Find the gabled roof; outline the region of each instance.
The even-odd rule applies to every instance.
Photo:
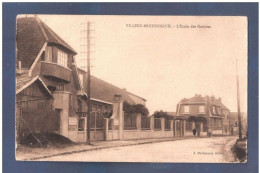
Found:
[[[66,49],[76,55],[76,51],[62,39],[52,30],[43,22],[37,17],[19,17],[21,18],[17,18],[17,30],[16,34],[17,50],[17,57],[22,63],[22,68],[30,68],[45,42],[55,44],[60,46]]]
[[[222,102],[221,104],[221,108],[227,110],[229,110]]]
[[[181,103],[189,103],[202,102],[206,102],[206,101],[205,97],[203,97],[200,95],[195,95],[195,96],[188,99],[185,98],[181,100]]]
[[[229,110],[221,101],[221,98],[220,100],[218,99],[213,96],[211,97],[207,96],[203,97],[204,96],[198,95],[196,94],[195,96],[188,99],[184,98],[186,99],[182,99],[180,103],[192,103],[190,104],[198,103],[207,102],[211,105],[221,106],[222,109]]]
[[[127,101],[130,104],[135,104],[135,102],[128,96],[124,90],[106,82],[93,76],[91,76],[91,98],[92,98],[109,102],[114,102],[114,96],[117,95],[121,95],[123,101]],[[87,87],[85,90],[86,94],[87,92]]]
[[[125,90],[118,87],[105,81],[100,79],[96,77],[91,75],[91,99],[94,100],[98,100],[107,102],[112,103],[114,102],[114,96],[117,95],[121,95],[122,99],[122,101],[126,101],[130,104],[136,104],[130,97]],[[78,68],[77,67],[78,72],[85,74],[87,77],[87,73],[84,69]],[[84,87],[83,91],[87,97],[87,87],[88,86]],[[86,76],[86,80],[87,80],[87,78]]]
[[[145,101],[148,101],[142,97],[139,96],[128,91],[125,91],[126,93],[132,95],[141,99]],[[124,89],[123,88],[123,90],[124,90]]]
[[[41,82],[40,83],[50,96],[52,96],[51,92],[50,91],[45,84],[41,79],[39,76],[35,76],[37,77],[31,78],[31,80],[29,80],[23,83],[26,83],[22,85],[18,85],[19,82],[20,84],[21,80],[24,81],[24,78],[18,77],[17,76],[17,81],[16,88],[17,86],[16,90],[16,94],[18,94],[28,87],[32,84],[37,81]],[[27,78],[29,78],[28,75]]]

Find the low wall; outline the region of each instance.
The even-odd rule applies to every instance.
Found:
[[[124,130],[123,135],[123,139],[126,140],[137,139],[141,139],[158,138],[166,138],[173,137],[173,131],[153,130],[155,131],[151,130]]]
[[[119,139],[118,136],[118,132],[119,134],[118,130],[108,130],[107,139],[108,140],[118,140]]]
[[[93,141],[103,141],[105,139],[104,136],[105,138],[104,134],[104,130],[99,130],[101,131],[91,131],[90,134],[90,140]]]
[[[193,136],[193,132],[191,131],[186,131],[185,134],[185,136]]]
[[[68,138],[74,142],[86,142],[86,136],[87,134],[83,131],[69,131],[68,136]],[[91,141],[100,141],[104,140],[104,131],[102,130],[100,131],[91,131],[90,133],[90,137]],[[116,140],[112,138],[111,140]]]
[[[222,135],[222,130],[212,130],[212,135]]]

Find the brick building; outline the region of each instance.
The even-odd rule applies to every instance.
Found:
[[[222,103],[221,98],[216,99],[215,97],[211,97],[207,96],[203,97],[197,94],[193,97],[188,99],[182,99],[177,105],[175,120],[175,136],[183,136],[192,135],[192,130],[194,129],[199,130],[201,135],[207,135],[208,130],[212,131],[212,135],[220,135],[229,134],[230,129],[229,128],[229,116],[230,112],[228,108]]]

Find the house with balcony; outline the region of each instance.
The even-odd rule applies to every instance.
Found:
[[[216,98],[213,96],[206,96],[204,97],[197,94],[193,97],[188,99],[185,98],[180,101],[177,105],[175,120],[175,136],[185,136],[192,135],[192,130],[195,129],[200,132],[200,135],[207,135],[208,132],[210,132],[214,135],[218,135],[229,134],[229,120],[228,122],[230,112],[228,108],[221,102],[221,98]]]
[[[128,95],[126,91],[91,75],[91,96],[87,96],[87,72],[77,67],[75,57],[77,52],[50,28],[36,16],[34,17],[17,17],[16,48],[16,125],[17,139],[21,139],[31,132],[52,132],[57,133],[77,142],[86,142],[86,125],[87,99],[91,99],[92,104],[91,108],[91,117],[90,121],[91,135],[91,140],[104,140],[105,136],[104,129],[110,121],[104,121],[104,119],[116,121],[109,125],[118,131],[121,121],[117,118],[122,116],[123,101],[127,101],[130,104],[136,104],[134,100]],[[114,134],[114,139],[119,138],[119,133]]]

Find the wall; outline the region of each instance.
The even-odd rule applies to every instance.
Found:
[[[196,104],[184,104],[184,103],[180,105],[180,114],[179,114],[180,116],[184,115],[188,115],[186,114],[195,116],[198,115],[203,115],[207,116],[206,112],[207,113],[208,112],[207,108],[206,103]],[[199,112],[199,106],[204,106],[205,112],[204,114],[200,113]],[[184,113],[184,106],[189,106],[189,113]]]

